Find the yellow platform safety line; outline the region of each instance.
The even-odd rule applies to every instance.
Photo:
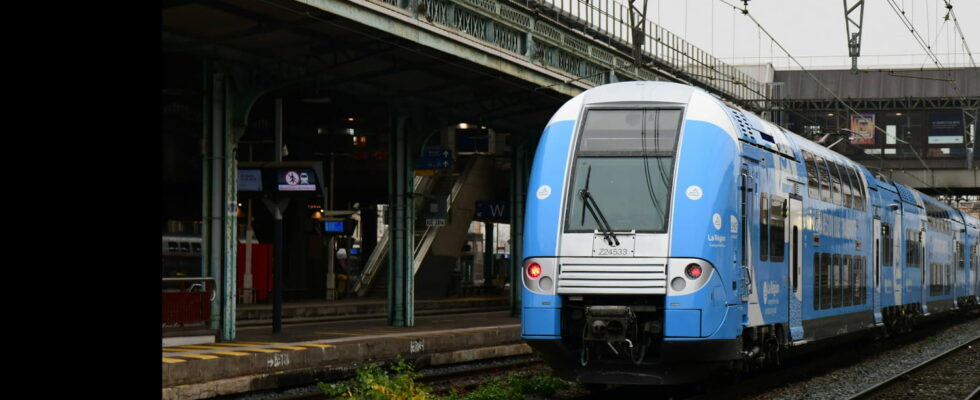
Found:
[[[319,344],[311,343],[309,344],[303,344],[300,346],[305,346],[321,348],[331,348],[336,346],[329,344]]]
[[[188,351],[188,350],[177,348],[163,348],[162,351],[165,352],[183,352]]]
[[[163,363],[175,363],[186,362],[186,360],[173,358],[163,357],[162,360]]]
[[[276,344],[280,344],[283,342],[230,342],[228,343],[233,343],[241,345],[263,345]]]
[[[220,351],[218,352],[213,352],[213,354],[217,354],[233,356],[246,356],[250,355],[248,353],[231,351]]]
[[[227,349],[227,347],[223,347],[208,345],[185,345],[181,346],[175,346],[170,348],[181,348],[198,350],[205,349],[203,350],[223,349]]]
[[[251,352],[270,353],[277,353],[281,351],[272,349],[265,348],[242,348],[241,351]]]
[[[217,346],[221,346],[226,348],[243,347],[255,345],[253,344],[231,343],[230,343],[213,343],[208,345]]]
[[[217,359],[220,357],[210,355],[200,354],[183,354],[179,356],[182,357],[187,357],[199,359]]]
[[[306,349],[302,347],[292,346],[273,346],[273,348],[291,350],[304,350]]]

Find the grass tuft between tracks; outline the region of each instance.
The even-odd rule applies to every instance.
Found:
[[[390,374],[375,364],[367,364],[358,368],[355,372],[355,377],[349,381],[330,384],[319,382],[318,386],[330,399],[379,400],[395,399],[400,400],[519,400],[531,395],[549,397],[559,390],[571,387],[573,384],[546,373],[512,373],[499,377],[468,392],[463,392],[455,389],[444,395],[433,393],[432,389],[416,380],[421,376],[415,372],[411,364],[398,357],[392,366]]]

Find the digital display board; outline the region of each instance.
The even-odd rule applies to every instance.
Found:
[[[238,191],[259,192],[263,191],[262,176],[261,169],[239,169],[237,176],[237,181]]]
[[[329,220],[324,222],[324,233],[334,233],[339,234],[344,233],[344,220]]]

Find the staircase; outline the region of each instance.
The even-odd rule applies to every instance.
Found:
[[[466,237],[467,231],[475,213],[475,201],[490,197],[490,181],[492,173],[493,159],[487,156],[478,155],[470,157],[462,173],[457,176],[415,177],[415,194],[449,193],[448,207],[449,219],[446,226],[438,227],[427,227],[424,218],[416,217],[414,270],[416,275],[415,297],[444,297],[448,291],[456,261]],[[387,297],[387,279],[389,235],[381,237],[367,261],[363,272],[353,289],[360,297]],[[417,217],[426,202],[417,200],[415,209]]]

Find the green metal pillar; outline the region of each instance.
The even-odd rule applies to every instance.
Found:
[[[232,133],[231,98],[227,73],[213,72],[206,62],[205,67],[206,104],[204,121],[208,124],[205,136],[204,167],[204,199],[202,239],[202,257],[207,275],[213,278],[217,294],[211,309],[211,328],[219,330],[222,340],[231,341],[235,336],[234,315],[235,311],[236,225],[237,204],[235,147],[236,139]]]
[[[414,201],[413,196],[414,184],[411,144],[406,126],[408,117],[407,113],[399,111],[393,120],[395,129],[389,144],[389,211],[390,219],[389,224],[390,246],[388,254],[389,259],[387,312],[389,326],[414,326]]]
[[[525,196],[529,172],[528,163],[528,141],[523,136],[515,135],[515,145],[512,153],[511,198],[511,258],[509,278],[510,282],[510,294],[511,316],[515,317],[521,315],[521,294],[523,267],[523,239]]]

